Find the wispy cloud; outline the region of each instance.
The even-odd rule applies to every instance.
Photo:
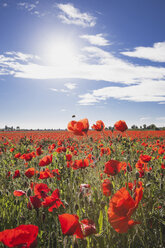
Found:
[[[159,104],[165,104],[165,102],[159,102]]]
[[[93,105],[103,100],[104,101],[110,98],[113,98],[121,100],[127,100],[137,102],[147,102],[152,101],[161,103],[165,102],[165,67],[149,66],[144,66],[136,65],[118,57],[109,52],[108,52],[103,49],[93,46],[92,46],[82,48],[81,54],[77,54],[77,61],[73,64],[71,63],[66,65],[62,63],[59,65],[48,66],[43,64],[42,58],[29,54],[25,54],[17,52],[8,52],[0,56],[0,70],[1,74],[13,75],[13,77],[35,79],[57,79],[61,78],[70,79],[85,79],[99,81],[99,80],[121,84],[121,86],[114,87],[110,86],[95,90],[91,92],[87,92],[80,96],[79,104],[84,105]],[[68,83],[64,85],[68,89],[57,90],[60,92],[68,92],[76,87],[76,85],[72,83]]]
[[[153,47],[137,47],[132,51],[121,52],[121,54],[131,57],[135,57],[139,58],[146,59],[156,62],[165,62],[165,42],[157,42],[159,43],[154,43]]]
[[[58,89],[54,88],[50,88],[50,90],[56,92],[67,93],[76,88],[77,84],[73,83],[67,83],[63,85],[67,88]]]
[[[35,8],[36,8],[37,4],[36,3],[34,4],[35,3],[31,4],[33,3],[24,2],[20,2],[16,5],[21,8],[25,8],[26,10],[30,12]]]
[[[62,21],[63,23],[68,24],[73,24],[78,25],[84,27],[91,27],[95,26],[96,22],[96,18],[90,14],[85,12],[83,13],[77,8],[75,8],[72,4],[68,3],[69,4],[57,4],[57,6],[61,11],[61,12],[58,16]]]
[[[152,118],[150,117],[142,117],[141,116],[140,121],[144,121],[149,120]]]
[[[124,100],[138,102],[154,102],[165,101],[165,82],[164,80],[160,81],[151,80],[143,80],[143,82],[139,84],[135,85],[120,87],[106,87],[91,91],[93,92],[91,93],[87,93],[79,96],[80,99],[79,102],[80,105],[92,105],[101,101],[104,101],[110,98],[121,100]]]
[[[8,5],[8,3],[4,3],[3,2],[2,7],[6,8]]]
[[[72,90],[76,88],[76,84],[74,83],[66,83],[65,86],[66,87],[70,90]]]
[[[103,37],[103,34],[99,33],[101,34],[91,35],[81,35],[80,38],[87,40],[90,44],[98,46],[105,46],[110,45],[109,41]]]
[[[58,89],[54,88],[50,88],[51,92],[52,91],[58,92]]]
[[[39,58],[31,54],[16,53],[12,52],[12,55],[8,53],[0,56],[0,67],[3,69],[7,69],[12,72],[14,77],[27,78],[40,79],[71,78],[83,79],[96,80],[103,80],[109,82],[120,83],[128,85],[131,84],[138,84],[146,80],[164,80],[165,74],[165,67],[147,66],[141,66],[135,65],[124,60],[116,57],[110,53],[103,50],[97,47],[86,47],[82,50],[83,54],[83,59],[82,61],[81,56],[77,56],[78,60],[77,60],[76,64],[58,65],[53,66],[43,65],[42,60],[38,61],[33,61]]]
[[[29,1],[18,2],[17,5],[18,8],[23,9],[24,9],[30,13],[39,17],[44,16],[45,14],[45,12],[41,11],[39,11],[38,6],[40,2],[41,1],[36,0],[35,2],[35,0],[31,2]]]

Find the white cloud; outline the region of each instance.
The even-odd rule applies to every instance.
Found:
[[[8,6],[8,4],[7,3],[3,3],[2,5],[4,8]]]
[[[63,85],[66,85],[64,86],[71,90],[75,89],[76,88],[76,84],[74,83],[67,83]]]
[[[52,91],[58,92],[58,89],[54,88],[50,88],[51,92]]]
[[[157,104],[165,104],[165,102],[160,102]]]
[[[72,4],[68,3],[69,4],[57,4],[57,7],[62,11],[58,16],[62,21],[64,23],[69,24],[73,24],[78,25],[84,27],[91,27],[95,26],[96,22],[96,18],[91,15],[92,14],[86,13],[81,13],[79,9],[75,8]]]
[[[132,51],[121,52],[121,54],[131,57],[135,57],[139,58],[146,59],[157,62],[165,62],[165,42],[157,42],[159,43],[154,43],[153,47],[137,47]]]
[[[37,16],[40,17],[44,16],[46,13],[47,12],[39,11],[38,6],[40,2],[39,1],[35,1],[29,2],[31,1],[27,2],[29,1],[23,1],[25,2],[21,2],[17,3],[17,7],[20,9],[24,9],[29,12],[29,13]]]
[[[145,66],[140,66],[129,63],[122,59],[116,57],[110,53],[99,48],[91,46],[92,47],[86,47],[82,50],[83,56],[79,56],[77,53],[77,61],[73,66],[73,63],[64,64],[51,66],[43,65],[43,61],[37,57],[33,55],[28,54],[16,53],[12,52],[12,54],[0,55],[0,67],[5,70],[7,69],[11,71],[14,77],[24,78],[43,79],[51,79],[64,78],[71,79],[75,78],[79,79],[98,80],[96,81],[103,80],[109,82],[128,84],[137,84],[147,79],[150,80],[164,80],[165,74],[165,67]],[[33,62],[38,58],[38,61]]]
[[[141,116],[140,121],[144,121],[149,120],[152,118],[150,117],[142,117]]]
[[[112,98],[120,100],[124,100],[138,102],[154,102],[165,101],[165,81],[159,81],[151,80],[153,81],[147,80],[143,80],[143,82],[139,84],[135,85],[120,87],[106,87],[91,91],[93,92],[82,95],[79,95],[79,98],[81,98],[81,100],[79,100],[79,104],[82,105],[90,105],[99,102],[103,100],[108,100],[106,99]]]
[[[64,109],[61,109],[62,112],[66,112],[67,110],[63,108]]]
[[[36,4],[32,4],[27,2],[21,2],[17,3],[17,5],[18,7],[27,9],[29,12],[33,10],[35,7],[36,9]]]
[[[90,44],[100,46],[105,46],[110,45],[109,41],[104,38],[103,35],[104,34],[98,34],[94,35],[81,35],[80,38],[87,40]]]
[[[156,120],[163,121],[165,121],[165,116],[161,117],[157,117]]]
[[[59,91],[63,93],[68,93],[68,90],[64,89],[60,89]]]
[[[159,102],[161,105],[165,100],[165,67],[149,66],[142,66],[131,63],[119,58],[111,53],[100,48],[92,46],[82,48],[82,54],[76,54],[77,59],[76,63],[72,64],[72,63],[49,66],[43,64],[42,58],[29,54],[25,54],[18,52],[7,52],[6,54],[0,55],[0,73],[5,74],[12,75],[17,78],[42,79],[56,79],[60,78],[71,79],[83,79],[99,81],[104,81],[116,83],[121,83],[123,87],[105,87],[101,89],[98,89],[92,92],[86,92],[86,94],[80,96],[79,104],[84,105],[94,105],[102,100],[106,100],[112,97],[113,98],[121,100],[126,100],[138,102],[148,101]],[[76,87],[76,85],[72,83],[64,84],[67,89],[63,89],[57,91],[64,93]],[[58,90],[53,89],[54,91]]]

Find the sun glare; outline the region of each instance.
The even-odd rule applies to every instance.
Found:
[[[52,43],[48,43],[45,47],[44,56],[45,61],[48,65],[55,66],[72,66],[76,64],[77,62],[76,53],[74,47],[71,43],[59,42],[50,42]]]

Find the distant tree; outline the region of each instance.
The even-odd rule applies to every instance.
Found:
[[[143,126],[143,129],[146,129],[147,127],[145,123]]]
[[[113,130],[113,127],[109,126],[108,128],[109,130]]]
[[[16,130],[19,131],[20,129],[19,125],[18,127],[17,125]]]
[[[152,130],[156,130],[157,128],[155,124],[150,124],[152,125],[147,126],[147,129]]]
[[[132,124],[131,129],[138,129],[138,126],[134,125],[133,126]]]

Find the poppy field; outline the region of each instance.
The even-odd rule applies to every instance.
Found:
[[[127,124],[123,121],[116,122],[112,131],[106,130],[103,121],[98,121],[90,127],[87,119],[68,122],[68,131],[28,131],[0,132],[0,247],[11,247],[28,248],[39,247],[47,248],[52,247],[63,248],[123,248],[127,247],[134,248],[165,247],[165,137],[165,131],[131,131],[127,129]]]

